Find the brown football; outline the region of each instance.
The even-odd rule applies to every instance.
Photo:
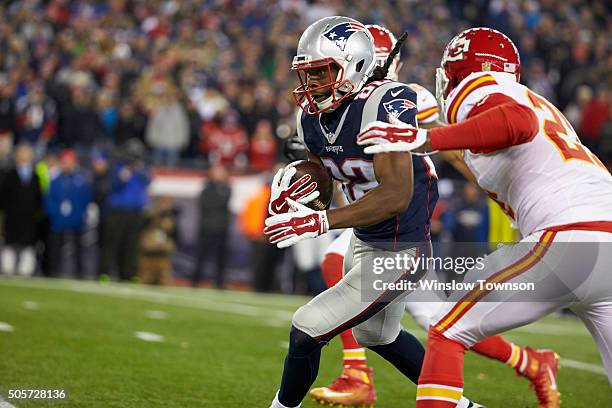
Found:
[[[320,193],[318,198],[305,205],[314,210],[323,210],[328,208],[331,203],[333,195],[333,181],[330,174],[326,168],[316,162],[308,161],[303,161],[295,165],[296,173],[292,178],[291,183],[297,180],[305,174],[309,174],[317,184],[317,189]]]

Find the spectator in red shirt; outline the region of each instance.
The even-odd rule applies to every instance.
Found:
[[[202,152],[207,155],[210,163],[219,163],[229,168],[233,167],[242,168],[246,167],[246,154],[248,147],[248,141],[246,132],[239,122],[237,113],[233,111],[227,111],[222,114],[221,118],[216,120],[205,122],[202,129],[203,138],[200,147]]]
[[[602,134],[603,126],[609,118],[610,110],[609,96],[607,89],[601,87],[597,92],[596,97],[584,107],[582,114],[580,126],[580,139],[587,147],[596,154],[599,154],[599,144]]]
[[[273,132],[272,126],[269,120],[261,119],[257,123],[251,139],[249,151],[249,162],[252,169],[258,172],[261,172],[271,170],[275,162],[277,155],[278,144]]]

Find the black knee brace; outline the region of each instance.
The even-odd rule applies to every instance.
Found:
[[[324,343],[317,340],[310,336],[304,332],[298,329],[294,326],[292,326],[290,331],[289,342],[289,354],[294,357],[306,357],[313,352],[321,349]]]

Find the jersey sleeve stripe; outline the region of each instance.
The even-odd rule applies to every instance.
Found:
[[[417,120],[421,121],[433,116],[434,115],[439,112],[438,106],[423,110],[417,113],[416,118],[417,116]]]
[[[457,113],[460,105],[470,93],[479,88],[489,85],[496,85],[497,83],[494,78],[490,75],[484,75],[486,76],[479,77],[472,80],[467,83],[462,90],[459,91],[456,98],[452,101],[448,111],[448,123],[451,124],[456,123]]]

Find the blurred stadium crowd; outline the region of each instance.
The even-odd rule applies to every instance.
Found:
[[[145,270],[160,268],[161,284],[167,281],[170,254],[176,247],[176,207],[169,199],[149,200],[146,189],[150,179],[148,165],[208,169],[217,183],[203,193],[201,214],[217,212],[216,222],[202,222],[200,229],[214,231],[197,246],[207,248],[226,241],[234,215],[229,213],[227,174],[268,173],[282,157],[283,141],[294,132],[294,106],[291,91],[297,84],[290,67],[298,38],[305,27],[322,16],[338,14],[351,16],[365,23],[380,23],[395,33],[408,32],[400,81],[418,83],[434,91],[434,74],[446,42],[457,32],[469,26],[489,26],[508,34],[518,45],[523,64],[522,81],[562,109],[584,142],[610,166],[612,162],[612,67],[610,6],[603,0],[476,0],[468,2],[455,0],[373,0],[369,2],[285,0],[47,0],[8,1],[0,4],[0,162],[4,216],[3,270],[16,269],[18,254],[46,274],[54,275],[67,237],[76,236],[74,253],[81,253],[82,233],[88,217],[97,219],[101,258],[96,270],[104,276],[117,266],[121,277],[129,280],[136,269],[138,248],[148,248],[153,260]],[[457,215],[460,208],[476,206],[484,221],[491,218],[480,194],[467,187],[438,206],[448,214],[441,218],[440,233],[452,236],[465,218]],[[278,256],[256,249],[253,263],[268,269]],[[253,227],[239,221],[241,234],[267,248],[261,237],[252,236]],[[226,245],[215,247],[215,262],[225,269]],[[255,278],[256,287],[268,291],[270,276]],[[450,167],[440,164],[440,177],[457,178]],[[495,240],[480,225],[477,240]],[[33,250],[35,242],[44,242],[45,256]],[[31,216],[33,221],[29,234],[21,222]],[[143,234],[153,224],[154,231],[148,241]],[[475,236],[453,236],[458,240],[476,240]],[[93,216],[89,202],[97,203]],[[29,182],[33,191],[22,188]],[[221,276],[216,285],[225,285]]]

